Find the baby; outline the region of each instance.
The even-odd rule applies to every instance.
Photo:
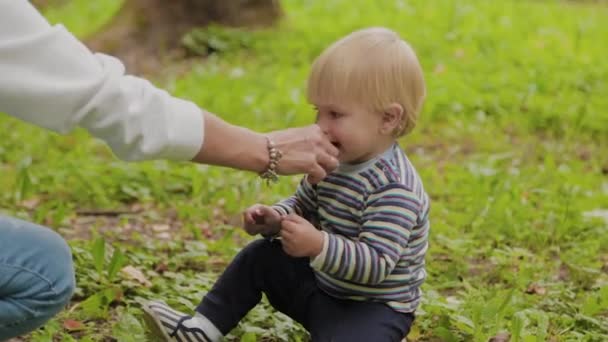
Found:
[[[317,111],[316,122],[339,150],[340,167],[317,184],[310,184],[304,177],[294,195],[272,206],[256,204],[244,212],[244,227],[251,235],[260,233],[267,238],[253,241],[238,254],[197,308],[194,317],[175,311],[162,302],[149,302],[144,308],[151,326],[157,335],[168,341],[217,341],[232,330],[245,315],[266,295],[271,305],[303,325],[310,333],[313,341],[400,341],[409,331],[421,298],[420,287],[426,277],[425,262],[429,229],[429,200],[417,172],[397,143],[397,139],[413,130],[425,96],[425,83],[420,65],[413,49],[393,31],[383,28],[369,28],[354,32],[334,43],[315,60],[308,81],[308,99]]]

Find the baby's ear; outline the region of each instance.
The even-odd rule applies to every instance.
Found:
[[[398,128],[402,124],[402,120],[404,113],[404,109],[400,104],[396,103],[392,103],[384,109],[382,116],[381,133],[384,134],[393,134]]]

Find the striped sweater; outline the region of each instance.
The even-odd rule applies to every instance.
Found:
[[[384,302],[398,312],[414,312],[420,303],[421,295],[420,286],[426,277],[425,256],[428,244],[429,222],[429,200],[418,174],[402,150],[396,145],[373,160],[357,165],[343,165],[317,185],[311,185],[304,178],[294,195],[276,204],[275,209],[284,214],[295,213],[307,219],[326,234],[322,252],[311,261],[320,288],[330,295],[340,298]]]

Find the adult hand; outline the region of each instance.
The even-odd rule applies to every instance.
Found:
[[[272,207],[260,204],[256,204],[244,210],[243,217],[244,224],[243,226],[244,230],[251,235],[263,234],[264,235],[271,235],[279,233],[280,229],[281,215],[274,209]]]
[[[323,250],[324,234],[318,230],[307,220],[295,214],[291,214],[284,217],[281,223],[280,235],[282,239],[283,250],[289,255],[295,257],[315,257]]]
[[[286,175],[304,173],[308,174],[308,181],[313,184],[317,183],[338,166],[338,162],[336,158],[338,155],[338,149],[331,144],[318,125],[314,124],[309,126],[294,128],[271,132],[268,135],[274,142],[277,148],[281,151],[283,155],[278,164],[277,171],[279,174]]]

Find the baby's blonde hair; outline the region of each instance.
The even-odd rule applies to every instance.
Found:
[[[402,121],[394,134],[400,136],[407,134],[414,128],[425,97],[425,84],[422,70],[414,50],[393,31],[385,28],[367,28],[352,33],[334,43],[319,55],[314,62],[308,81],[308,102],[317,105],[330,104],[338,102],[352,103],[366,107],[368,110],[381,113],[394,103],[400,104],[404,109]]]

